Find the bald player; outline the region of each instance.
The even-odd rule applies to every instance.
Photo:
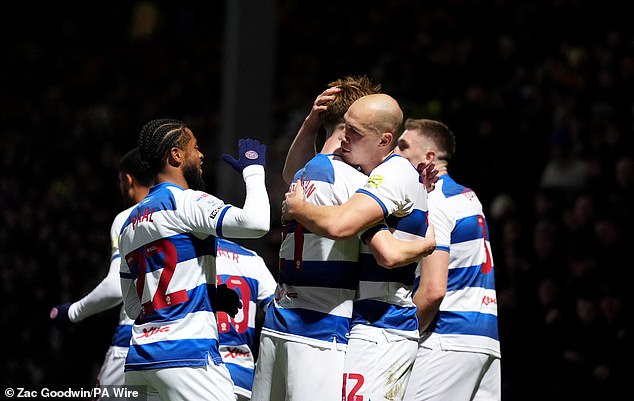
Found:
[[[356,100],[344,115],[345,133],[338,153],[346,163],[357,167],[368,176],[364,186],[356,191],[350,199],[340,205],[320,206],[305,202],[301,180],[287,193],[283,205],[284,220],[296,220],[309,231],[326,237],[340,239],[358,235],[365,240],[384,227],[378,223],[385,222],[396,238],[410,240],[424,238],[427,228],[427,195],[416,168],[406,159],[393,153],[403,120],[403,114],[398,102],[387,94],[371,94]],[[344,366],[344,399],[401,400],[415,356],[419,336],[416,307],[412,300],[412,293],[417,266],[417,262],[391,269],[384,269],[366,248],[360,256],[360,282],[353,310],[351,328]]]

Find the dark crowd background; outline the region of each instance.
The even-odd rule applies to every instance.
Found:
[[[237,133],[268,142],[267,181],[272,203],[272,230],[265,238],[245,244],[261,253],[276,274],[280,203],[286,188],[281,178],[282,164],[290,142],[315,98],[331,80],[350,74],[366,74],[401,102],[407,117],[434,118],[447,122],[457,136],[457,152],[449,173],[478,192],[488,218],[496,273],[504,400],[562,399],[577,400],[620,399],[632,370],[632,259],[626,252],[632,241],[634,85],[634,37],[630,15],[615,2],[569,1],[452,0],[441,2],[408,0],[354,1],[274,1],[275,44],[270,132]],[[206,155],[205,176],[212,194],[220,179],[214,172],[219,153],[215,145],[221,119],[225,3],[133,2],[54,4],[23,2],[3,10],[0,20],[2,48],[0,79],[1,208],[0,215],[1,321],[4,343],[0,350],[0,387],[55,388],[91,387],[117,322],[117,308],[88,319],[62,334],[51,326],[47,313],[54,304],[80,299],[106,275],[109,258],[108,230],[114,215],[125,207],[119,192],[116,173],[119,157],[132,146],[144,121],[166,116],[184,119],[192,127]],[[247,120],[254,110],[239,111]]]

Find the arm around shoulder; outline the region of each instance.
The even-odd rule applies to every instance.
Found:
[[[383,212],[380,206],[371,198],[362,194],[354,194],[348,201],[341,205],[329,206],[318,206],[305,201],[301,180],[286,193],[282,208],[284,221],[295,220],[315,234],[333,239],[341,239],[348,238],[377,223],[383,219]]]

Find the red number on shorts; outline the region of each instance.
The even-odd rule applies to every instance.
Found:
[[[218,328],[220,333],[229,332],[232,325],[238,334],[242,334],[248,330],[248,324],[251,295],[251,290],[248,284],[243,277],[237,276],[229,276],[224,283],[226,284],[228,288],[233,289],[241,296],[242,308],[237,314],[235,318],[231,318],[227,313],[221,311],[217,312]],[[217,276],[217,285],[222,284],[222,280],[220,276]]]
[[[170,241],[162,239],[148,244],[141,248],[128,254],[126,258],[131,260],[138,268],[138,274],[136,286],[138,297],[142,300],[147,275],[152,279],[152,272],[147,272],[147,265],[149,260],[155,261],[159,258],[153,256],[162,255],[162,266],[153,266],[155,270],[162,269],[158,282],[156,291],[151,300],[142,304],[142,314],[146,315],[160,309],[187,301],[188,297],[187,291],[183,289],[175,291],[167,294],[167,289],[174,273],[178,258],[176,249]]]
[[[363,395],[356,395],[364,383],[364,379],[363,375],[354,373],[344,373],[343,378],[343,401],[363,401],[364,398]],[[346,394],[348,385],[347,387],[348,380],[356,380],[356,383],[349,393]]]

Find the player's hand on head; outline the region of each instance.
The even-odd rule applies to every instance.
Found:
[[[252,165],[260,165],[265,166],[266,145],[261,143],[257,140],[251,139],[240,139],[238,147],[238,159],[228,154],[224,154],[221,156],[222,160],[229,164],[234,169],[241,174],[245,167]]]
[[[60,330],[64,330],[72,326],[74,323],[70,321],[68,311],[71,303],[65,303],[56,306],[52,308],[49,314],[49,318],[51,319],[53,324],[56,328]]]
[[[318,119],[321,113],[327,110],[329,104],[334,100],[337,93],[341,91],[341,89],[337,87],[329,87],[316,97],[310,112],[308,118]]]
[[[226,284],[219,284],[216,289],[216,294],[215,303],[214,307],[216,311],[220,311],[225,312],[230,316],[234,318],[240,309],[242,309],[242,303],[238,294],[234,289],[228,288]]]

